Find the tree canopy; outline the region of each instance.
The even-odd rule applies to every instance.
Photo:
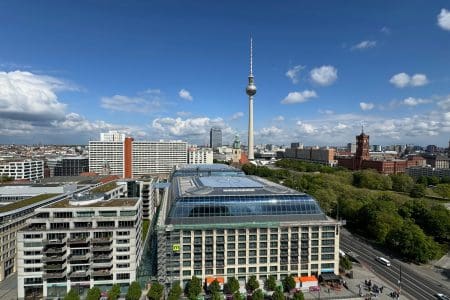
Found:
[[[153,282],[147,294],[147,297],[151,300],[159,300],[162,298],[164,291],[164,286],[161,284],[157,282]]]
[[[140,300],[142,292],[141,288],[138,282],[134,281],[130,284],[126,297],[126,300]]]
[[[120,287],[119,284],[114,284],[111,289],[108,293],[108,300],[117,300],[119,297],[121,293]]]
[[[88,291],[87,295],[86,300],[99,300],[101,296],[101,290],[97,287],[93,286],[95,287],[90,288]]]
[[[198,298],[196,297],[201,293],[202,289],[201,281],[198,277],[194,276],[193,276],[187,285],[187,296],[190,300],[194,300]]]
[[[71,289],[70,290],[66,295],[64,298],[64,300],[80,300],[80,298],[78,294],[75,290]]]

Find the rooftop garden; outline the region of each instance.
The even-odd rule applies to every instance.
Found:
[[[117,185],[115,181],[111,182],[110,182],[97,187],[91,190],[91,193],[105,193],[110,191],[117,187]]]
[[[0,213],[2,213],[10,211],[24,207],[37,203],[44,200],[49,199],[58,195],[60,195],[56,193],[52,193],[48,194],[43,194],[29,198],[25,199],[9,204],[2,206],[0,206]]]

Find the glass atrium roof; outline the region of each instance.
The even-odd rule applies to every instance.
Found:
[[[264,186],[257,182],[246,177],[233,177],[227,176],[225,177],[212,176],[208,177],[202,177],[198,180],[205,186],[215,188],[261,188]]]
[[[171,178],[177,177],[190,176],[202,176],[200,177],[207,176],[245,176],[244,172],[238,169],[228,165],[222,164],[185,164],[177,166],[171,176]]]

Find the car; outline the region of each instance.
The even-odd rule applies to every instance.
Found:
[[[376,260],[381,263],[389,267],[391,266],[391,265],[390,261],[385,258],[381,257],[376,257]]]
[[[440,300],[450,300],[450,297],[447,296],[441,293],[437,293],[436,295],[435,293],[435,297]]]

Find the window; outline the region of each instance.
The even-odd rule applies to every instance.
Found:
[[[75,213],[77,214],[76,215],[79,217],[92,217],[96,214],[95,213],[94,211],[79,211]]]
[[[119,268],[129,268],[130,266],[130,264],[128,263],[120,263],[116,264],[116,267]]]
[[[129,252],[130,250],[130,248],[128,247],[117,247],[116,250],[116,252]]]
[[[267,272],[267,267],[263,266],[265,267],[259,267],[259,271],[262,272]]]
[[[238,260],[238,264],[243,265],[241,264],[246,264],[246,259],[244,258],[239,258]]]
[[[100,216],[105,217],[113,217],[117,216],[117,212],[115,211],[100,211],[99,214]]]
[[[53,217],[56,218],[72,218],[72,212],[54,212]]]
[[[321,259],[324,260],[333,260],[334,258],[334,254],[322,254]]]
[[[227,274],[234,274],[235,272],[235,268],[227,268]]]
[[[184,270],[183,272],[183,276],[190,276],[191,275],[191,271],[189,270]]]
[[[334,263],[322,263],[321,266],[322,269],[333,269],[334,267]]]
[[[138,213],[137,212],[136,210],[127,210],[125,211],[120,211],[120,216],[134,216]]]
[[[235,263],[235,259],[233,258],[228,258],[227,260],[227,264],[232,265],[236,264]]]
[[[130,256],[128,255],[117,255],[116,258],[116,260],[129,260],[130,258]]]
[[[118,231],[117,234],[117,236],[126,236],[130,235],[130,231]]]

